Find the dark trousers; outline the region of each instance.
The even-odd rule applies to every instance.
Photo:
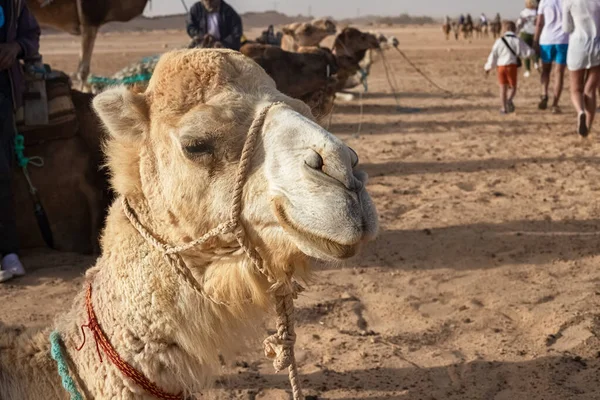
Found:
[[[13,157],[13,142],[15,133],[12,100],[10,95],[5,94],[3,89],[0,93],[0,255],[4,256],[11,253],[17,253],[18,249],[18,243],[14,203],[11,185]]]

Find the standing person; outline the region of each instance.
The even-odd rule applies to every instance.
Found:
[[[528,58],[532,57],[534,53],[532,48],[527,45],[524,41],[516,36],[516,24],[512,21],[505,21],[502,25],[504,33],[502,37],[496,40],[484,69],[488,74],[495,67],[497,67],[498,82],[500,87],[501,113],[505,114],[516,111],[513,101],[517,91],[517,82],[519,62],[519,58]]]
[[[209,42],[218,42],[222,43],[224,47],[239,51],[243,32],[242,20],[236,11],[228,4],[224,1],[220,0],[202,0],[194,5],[190,10],[187,25],[187,32],[192,39],[197,43],[203,43],[207,38],[205,37],[210,35]]]
[[[458,24],[461,26],[465,24],[465,16],[462,14],[461,13],[458,20]]]
[[[552,103],[552,112],[556,114],[561,112],[559,105],[560,98],[562,93],[564,81],[564,74],[566,69],[569,35],[562,28],[562,0],[541,0],[538,10],[538,14],[535,34],[534,39],[534,47],[541,57],[542,63],[542,70],[541,81],[543,93],[537,108],[543,110],[547,109],[549,99],[548,95],[550,79],[553,69],[555,77],[554,96]]]
[[[600,0],[564,0],[563,9],[563,28],[566,32],[571,34],[569,41],[569,48],[567,56],[567,64],[570,72],[571,92],[572,101],[578,113],[577,126],[578,133],[583,137],[587,136],[594,120],[596,109],[596,92],[600,84]]]
[[[23,0],[0,0],[0,11],[3,15],[0,19],[0,256],[1,260],[0,277],[0,282],[25,274],[24,268],[19,259],[15,213],[11,188],[13,149],[13,142],[15,134],[14,117],[14,111],[21,105],[24,88],[24,82],[19,59],[27,59],[38,55],[40,30],[36,21]]]
[[[520,38],[531,47],[533,47],[537,15],[537,0],[525,0],[525,9],[521,11],[520,16],[517,22],[517,26]],[[529,77],[531,73],[531,59],[525,59],[525,68],[524,77]],[[535,69],[538,69],[538,59],[536,55],[533,60]]]

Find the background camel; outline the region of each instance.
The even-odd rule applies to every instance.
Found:
[[[38,190],[53,233],[55,248],[59,250],[83,253],[89,253],[98,250],[98,242],[109,199],[108,182],[104,171],[100,170],[102,163],[101,144],[104,136],[100,121],[91,109],[92,95],[72,90],[72,98],[77,114],[77,121],[79,128],[73,135],[63,135],[64,131],[53,134],[50,130],[46,136],[24,134],[27,145],[25,151],[26,156],[41,156],[44,161],[44,166],[40,168],[30,165],[28,169],[33,183]],[[29,192],[29,187],[21,171],[15,168],[14,177],[16,213],[20,241],[23,248],[40,247],[45,246],[33,213],[33,207]]]
[[[27,0],[27,4],[40,24],[62,30],[71,34],[81,36],[81,46],[79,67],[77,73],[77,77],[81,84],[81,89],[85,87],[90,70],[93,50],[97,34],[100,27],[109,22],[126,22],[142,14],[149,0],[104,0],[100,1],[94,0]]]
[[[246,56],[252,59],[260,65],[275,82],[278,90],[291,97],[302,100],[310,107],[313,114],[320,120],[327,116],[331,110],[337,84],[337,79],[334,75],[339,72],[336,58],[329,49],[312,47],[301,47],[298,52],[288,52],[276,46],[248,43],[243,45],[240,51]]]
[[[319,19],[311,22],[303,23],[295,23],[282,27],[283,36],[281,46],[283,50],[290,51],[297,51],[299,47],[306,46],[318,46],[327,36],[335,35],[337,31],[336,26],[331,20],[325,19]]]
[[[337,91],[340,91],[347,87],[347,81],[361,70],[361,62],[365,57],[369,49],[379,49],[381,44],[379,39],[374,34],[363,32],[355,28],[345,28],[336,38],[333,47],[333,51],[336,56],[338,67],[337,80],[338,78]]]
[[[110,134],[107,149],[114,190],[132,204],[139,221],[165,243],[180,244],[197,238],[227,219],[241,154],[249,127],[263,108],[279,101],[265,115],[243,188],[241,216],[245,241],[260,254],[266,272],[287,289],[292,276],[305,277],[309,272],[309,256],[331,261],[352,256],[378,231],[375,210],[365,188],[365,175],[357,171],[358,156],[337,138],[314,123],[307,106],[278,92],[273,82],[257,64],[235,52],[224,50],[191,50],[174,52],[163,56],[145,93],[135,93],[119,87],[98,95],[93,102]],[[213,373],[220,370],[219,356],[227,356],[252,336],[257,317],[271,308],[270,282],[249,261],[233,234],[222,235],[182,253],[181,258],[194,275],[184,280],[165,259],[163,252],[148,243],[124,215],[120,200],[110,210],[102,243],[103,255],[85,276],[90,289],[77,296],[70,311],[58,318],[54,328],[62,339],[62,348],[68,359],[69,372],[86,398],[149,399],[142,389],[129,380],[98,350],[92,338],[76,352],[82,340],[81,325],[88,323],[92,309],[98,324],[119,356],[165,392],[185,396],[202,389]],[[51,329],[19,334],[4,330],[0,336],[0,398],[10,400],[65,398],[55,364],[51,359],[48,338]],[[202,286],[196,290],[190,285],[191,280]]]

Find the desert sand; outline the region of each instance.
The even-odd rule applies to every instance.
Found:
[[[600,211],[600,147],[597,130],[585,141],[575,134],[575,115],[565,92],[562,116],[536,110],[539,91],[537,74],[522,80],[514,115],[500,116],[495,77],[486,78],[482,68],[493,40],[445,41],[439,27],[396,27],[383,30],[397,36],[404,52],[439,84],[453,92],[452,97],[428,85],[396,52],[386,52],[399,87],[399,109],[387,82],[381,61],[373,66],[369,92],[364,94],[361,133],[356,135],[360,120],[360,100],[336,104],[330,130],[356,150],[370,178],[369,189],[380,212],[381,232],[378,240],[368,246],[360,257],[340,265],[316,265],[314,279],[297,303],[299,315],[297,350],[306,393],[322,399],[481,400],[559,400],[600,398]],[[94,263],[94,258],[39,249],[23,252],[29,275],[0,286],[0,320],[7,324],[34,327],[51,323],[54,314],[65,309],[82,284],[84,271]],[[203,394],[206,399],[288,399],[286,374],[274,374],[270,362],[262,356],[259,339],[247,352],[225,365],[214,389]],[[104,33],[99,39],[92,67],[94,73],[109,75],[132,61],[188,43],[183,31]],[[41,46],[46,62],[72,73],[77,63],[78,39],[59,34],[45,37]],[[266,319],[265,330],[273,327],[273,321]]]

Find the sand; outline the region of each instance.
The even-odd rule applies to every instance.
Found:
[[[380,62],[373,67],[369,93],[365,93],[361,133],[356,137],[360,108],[358,100],[337,104],[330,129],[357,151],[370,178],[369,189],[380,213],[381,235],[359,257],[340,266],[317,266],[314,282],[299,300],[298,352],[305,391],[321,399],[484,400],[555,400],[600,398],[600,310],[600,207],[596,201],[600,191],[600,146],[596,132],[586,141],[575,134],[575,114],[565,93],[562,116],[536,110],[539,91],[536,75],[522,80],[515,115],[499,115],[494,77],[486,78],[482,68],[493,41],[489,38],[467,42],[444,41],[440,27],[386,28],[398,37],[405,53],[442,86],[456,93],[452,98],[432,88],[394,52],[387,53],[399,85],[400,110],[396,106]],[[54,314],[64,309],[81,286],[83,273],[95,260],[90,257],[36,250],[23,253],[29,275],[0,286],[0,321],[32,327],[51,323]],[[288,384],[285,374],[274,374],[269,362],[261,355],[259,343],[225,367],[215,389],[204,395],[216,399],[287,399]],[[188,43],[182,31],[107,34],[100,37],[93,66],[94,73],[110,74],[136,59]],[[47,61],[60,69],[73,72],[77,61],[77,40],[66,35],[51,35],[41,45]]]

